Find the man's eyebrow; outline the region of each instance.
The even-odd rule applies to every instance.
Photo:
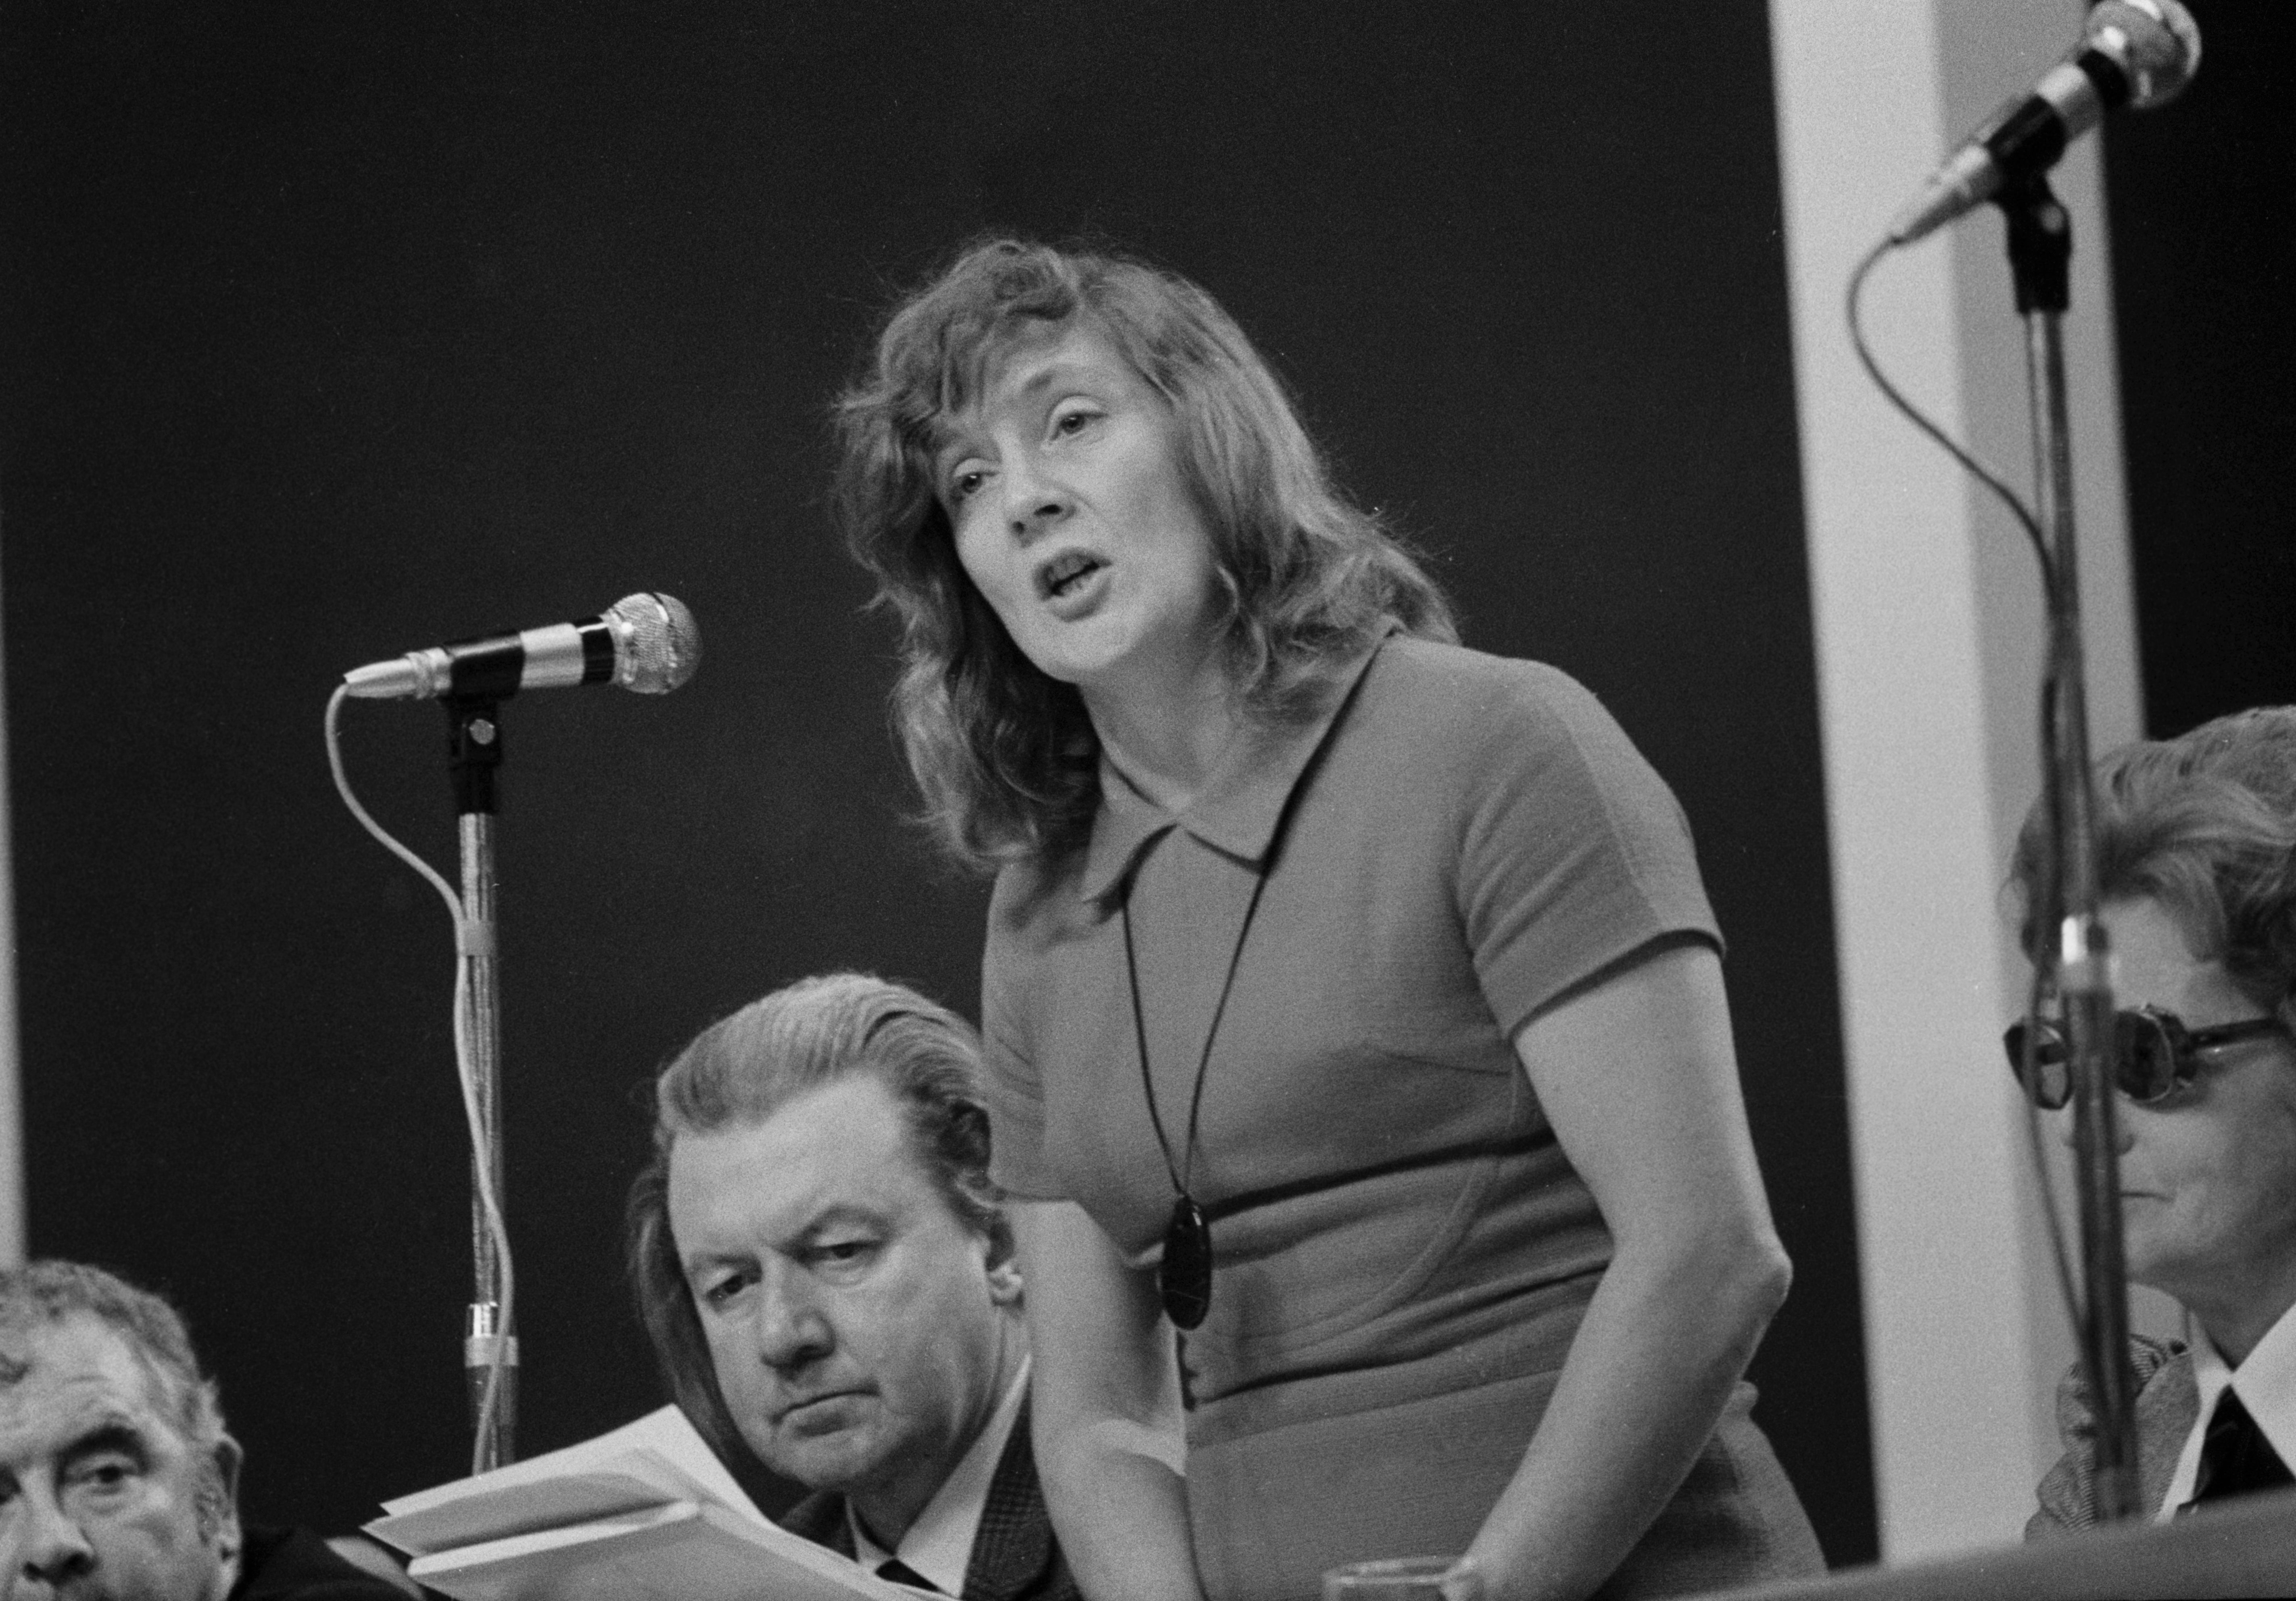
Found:
[[[825,1236],[836,1236],[858,1232],[874,1235],[887,1235],[895,1227],[892,1220],[885,1212],[853,1203],[838,1203],[824,1209],[784,1239],[778,1247],[785,1252],[802,1252],[817,1248]]]
[[[680,1253],[678,1260],[682,1271],[693,1275],[726,1263],[747,1260],[751,1253],[739,1247],[722,1250],[696,1249]]]
[[[76,1437],[58,1453],[59,1458],[67,1459],[112,1452],[129,1456],[141,1464],[148,1461],[152,1450],[147,1431],[121,1418],[103,1421]]]

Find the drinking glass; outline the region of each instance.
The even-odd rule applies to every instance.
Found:
[[[1457,1557],[1428,1556],[1386,1559],[1348,1564],[1327,1572],[1323,1578],[1323,1601],[1480,1601],[1482,1591],[1480,1574]],[[1447,1588],[1444,1582],[1447,1574],[1452,1577]]]

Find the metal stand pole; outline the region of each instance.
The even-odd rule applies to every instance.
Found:
[[[2043,177],[2015,181],[1996,198],[2006,216],[2019,315],[2024,316],[2039,520],[2051,551],[2048,773],[2062,912],[2055,984],[2064,1012],[2072,1087],[2084,1298],[2081,1356],[2095,1411],[2094,1511],[2100,1523],[2128,1517],[2137,1510],[2134,1383],[2128,1355],[2128,1303],[2118,1171],[2115,1093],[2111,1068],[2114,1013],[2108,940],[2099,918],[2091,777],[2061,318],[2069,303],[2070,220]]]
[[[446,702],[452,730],[451,761],[458,815],[464,928],[461,959],[466,964],[466,1039],[481,1140],[473,1154],[472,1212],[473,1297],[466,1314],[463,1360],[477,1448],[472,1460],[480,1472],[513,1461],[519,1351],[514,1331],[504,1325],[504,1269],[481,1196],[488,1186],[504,1206],[500,1088],[500,1019],[496,936],[495,772],[502,759],[497,702],[487,697],[451,697]]]

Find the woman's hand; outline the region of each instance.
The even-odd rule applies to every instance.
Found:
[[[1152,1273],[1128,1267],[1102,1229],[1073,1202],[1032,1202],[1008,1204],[1020,1252],[1033,1355],[1031,1418],[1038,1478],[1065,1557],[1083,1595],[1095,1601],[1203,1601],[1193,1563],[1184,1488],[1185,1435],[1173,1332],[1162,1317]]]
[[[1563,1151],[1589,1187],[1614,1239],[1614,1257],[1578,1332],[1546,1411],[1519,1468],[1470,1548],[1492,1601],[1587,1595],[1609,1576],[1673,1495],[1706,1441],[1790,1281],[1790,1268],[1773,1229],[1743,1113],[1718,956],[1704,944],[1683,942],[1647,948],[1533,1018],[1517,1032],[1515,1048]]]

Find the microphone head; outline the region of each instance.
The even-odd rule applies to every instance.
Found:
[[[642,591],[624,597],[602,615],[613,632],[617,647],[615,682],[641,694],[663,694],[686,684],[697,668],[701,652],[697,626],[688,608],[672,595]]]
[[[2085,45],[2101,52],[2120,66],[2129,85],[2129,109],[2144,110],[2164,104],[2179,94],[2195,74],[2201,57],[2201,39],[2196,23],[2179,0],[2103,0],[2092,7],[2085,29]]]

